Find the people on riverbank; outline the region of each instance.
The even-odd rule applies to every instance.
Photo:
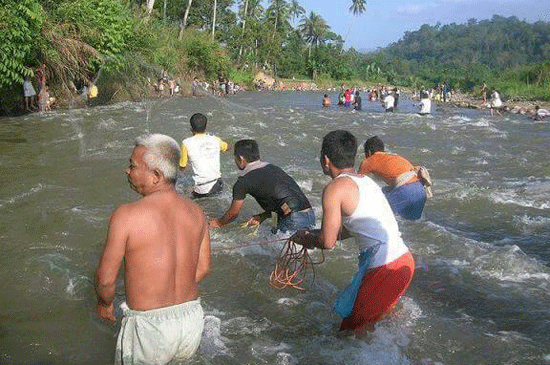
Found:
[[[34,88],[31,80],[29,76],[26,76],[23,85],[23,91],[25,102],[25,106],[26,110],[30,111],[35,108],[35,106],[36,92]]]
[[[111,216],[105,242],[95,276],[95,287],[98,299],[96,311],[100,318],[115,322],[114,303],[117,277],[123,261],[126,302],[117,341],[114,364],[161,364],[186,359],[192,356],[199,346],[204,326],[204,316],[199,297],[198,282],[207,275],[210,268],[210,237],[206,219],[201,210],[195,203],[177,193],[175,184],[178,167],[179,149],[177,142],[168,136],[154,134],[137,139],[130,158],[130,164],[126,171],[130,187],[143,197],[139,200],[119,206]]]
[[[99,91],[97,86],[92,80],[88,80],[88,83],[86,91],[87,103],[88,106],[96,106],[98,102],[98,95]]]
[[[356,174],[354,168],[357,145],[355,137],[347,131],[339,130],[328,133],[323,139],[321,149],[321,166],[324,173],[333,179],[323,190],[322,201],[323,210],[321,230],[300,230],[291,237],[294,242],[310,249],[316,248],[329,249],[334,248],[338,240],[354,237],[360,251],[358,269],[349,286],[341,293],[333,309],[344,318],[339,329],[354,331],[358,336],[365,330],[371,329],[373,323],[392,310],[408,287],[414,274],[414,260],[409,250],[402,240],[398,225],[387,201],[379,186],[369,177]]]
[[[192,195],[195,198],[199,198],[217,195],[221,193],[223,189],[223,181],[221,177],[220,162],[220,152],[226,152],[229,146],[226,142],[215,136],[206,134],[207,117],[200,113],[196,113],[191,116],[190,121],[191,131],[193,136],[185,139],[181,142],[179,165],[182,171],[190,164],[192,169],[194,184]]]
[[[538,106],[537,104],[535,107],[535,112],[533,116],[533,119],[536,121],[544,121],[546,117],[547,118],[550,117],[550,112],[548,109],[540,108],[539,104]]]
[[[42,112],[50,111],[51,110],[50,101],[50,97],[49,88],[46,84],[40,91],[38,95],[39,110]]]
[[[394,213],[408,220],[416,220],[420,219],[426,202],[427,196],[424,186],[413,166],[408,160],[398,155],[385,152],[384,144],[382,140],[376,136],[367,139],[364,145],[364,150],[365,158],[362,162],[358,172],[363,175],[371,174],[383,180],[387,185],[383,190],[386,197]]]
[[[501,115],[501,111],[502,111],[504,107],[500,97],[500,95],[496,89],[495,88],[491,94],[491,101],[489,105],[492,117],[493,116],[495,112],[496,114]]]
[[[210,220],[210,227],[217,228],[228,224],[237,218],[247,195],[251,195],[264,211],[248,219],[246,226],[257,226],[270,217],[273,212],[277,214],[277,228],[273,230],[274,234],[278,231],[284,232],[313,227],[315,223],[315,216],[311,204],[294,179],[277,166],[261,160],[257,141],[250,139],[246,139],[236,142],[234,148],[235,164],[241,173],[234,185],[232,203],[221,218]]]

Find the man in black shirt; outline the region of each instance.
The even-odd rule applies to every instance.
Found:
[[[210,227],[221,227],[233,221],[238,216],[247,194],[252,195],[264,210],[262,214],[255,215],[246,222],[250,226],[259,225],[266,219],[270,217],[272,212],[277,212],[277,229],[284,232],[315,227],[315,216],[309,201],[295,181],[280,168],[272,164],[261,161],[257,141],[248,139],[238,141],[234,146],[235,162],[241,173],[233,187],[233,199],[230,207],[221,218],[210,221]]]

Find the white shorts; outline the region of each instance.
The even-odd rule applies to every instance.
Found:
[[[183,360],[189,358],[195,353],[199,346],[204,326],[204,313],[199,299],[173,306],[145,311],[135,311],[129,309],[125,311],[118,337],[115,358],[115,365],[124,364],[165,364],[173,360]]]

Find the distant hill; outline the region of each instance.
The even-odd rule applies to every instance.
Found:
[[[482,20],[470,19],[466,24],[430,25],[422,25],[418,30],[404,33],[403,38],[380,51],[393,66],[396,74],[403,78],[423,80],[435,83],[446,81],[456,88],[471,90],[479,86],[484,80],[492,80],[494,85],[505,79],[524,82],[528,86],[534,81],[539,86],[548,80],[548,70],[550,66],[550,23],[541,21],[533,23],[522,21],[514,16],[507,18],[495,14],[490,20]]]
[[[523,22],[514,16],[507,18],[495,14],[491,20],[482,20],[470,19],[467,24],[455,24],[430,26],[425,24],[418,31],[406,32],[402,39],[386,48],[385,52],[390,56],[420,62],[434,62],[446,64],[466,64],[481,63],[493,69],[499,69],[518,66],[527,63],[542,62],[550,59],[550,23],[541,21],[534,23]]]

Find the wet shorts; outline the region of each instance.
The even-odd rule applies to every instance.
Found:
[[[199,299],[173,306],[145,311],[125,310],[118,338],[115,357],[115,364],[165,364],[172,360],[183,360],[191,357],[199,346],[204,326],[204,314]]]
[[[415,220],[420,219],[427,199],[426,193],[424,187],[421,182],[414,182],[416,183],[407,184],[391,189],[383,189],[384,192],[394,214],[399,215],[408,220]]]
[[[364,276],[351,313],[350,315],[343,319],[340,330],[352,330],[360,327],[368,323],[377,321],[385,314],[390,312],[397,303],[408,287],[412,279],[414,271],[414,259],[409,251],[396,260],[386,265],[369,270]]]

